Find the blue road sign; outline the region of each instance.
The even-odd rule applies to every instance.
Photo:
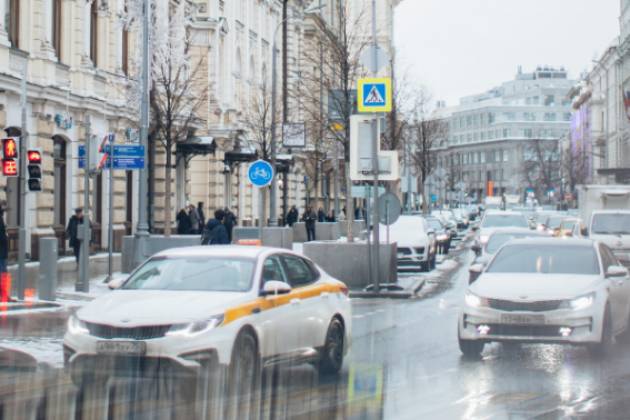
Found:
[[[128,170],[143,169],[145,165],[144,152],[144,146],[140,145],[114,145],[114,152],[113,169],[122,170]],[[80,145],[78,150],[79,162],[79,168],[85,168],[85,149],[83,145]],[[104,165],[103,169],[110,169],[110,160],[109,157]],[[105,145],[104,149],[105,153],[109,151],[109,145]]]
[[[269,162],[262,160],[258,160],[250,164],[248,171],[248,177],[251,184],[256,187],[263,187],[268,186],[271,182],[274,176],[274,172],[273,168]]]
[[[364,78],[358,80],[358,111],[361,113],[368,113],[391,112],[392,108],[391,79],[387,78]]]

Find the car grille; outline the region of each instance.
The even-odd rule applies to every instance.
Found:
[[[529,302],[522,302],[494,299],[489,299],[489,306],[494,309],[505,311],[521,311],[540,312],[556,310],[560,308],[562,301],[560,300],[553,300]]]
[[[425,250],[425,248],[423,247],[418,247],[414,248],[414,249],[417,254],[423,255]]]
[[[397,253],[400,255],[411,255],[412,252],[410,248],[397,248]]]
[[[528,326],[516,325],[494,324],[487,324],[490,327],[489,336],[514,336],[525,337],[529,336],[538,337],[560,337],[559,328],[558,326]]]
[[[86,323],[91,336],[107,339],[127,339],[144,340],[164,337],[166,333],[171,327],[170,325],[145,326],[124,328],[92,323]]]

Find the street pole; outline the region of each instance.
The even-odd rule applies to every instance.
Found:
[[[26,280],[25,262],[26,254],[26,225],[25,221],[26,211],[26,158],[28,137],[27,116],[27,80],[28,62],[25,60],[23,75],[21,82],[21,132],[19,146],[18,166],[19,176],[19,219],[18,240],[19,244],[18,255],[18,285],[17,290],[18,296],[18,300],[24,300],[25,296]]]
[[[134,265],[137,266],[143,262],[144,258],[145,243],[149,235],[148,228],[148,186],[149,174],[146,165],[147,161],[149,119],[149,41],[150,13],[149,0],[144,0],[143,27],[143,43],[142,58],[141,87],[142,94],[141,103],[141,117],[140,140],[141,144],[144,148],[144,155],[145,167],[140,170],[140,174],[138,205],[138,220],[135,237],[134,261]]]
[[[372,147],[372,164],[374,173],[373,196],[373,216],[372,220],[374,236],[374,252],[373,256],[375,269],[373,270],[374,276],[374,293],[380,293],[380,263],[379,259],[380,253],[380,228],[379,224],[380,218],[379,212],[378,197],[379,170],[378,153],[379,140],[378,125],[378,121],[376,117],[372,124],[372,137],[373,142]],[[378,45],[376,19],[376,0],[372,0],[372,18],[373,54],[373,72],[375,78],[378,72]]]
[[[277,44],[276,46],[277,31],[282,26],[282,22],[274,32],[272,52],[272,83],[271,106],[271,136],[270,145],[271,165],[274,171],[274,175],[272,179],[270,190],[270,219],[269,226],[277,226],[276,207],[276,187],[277,183],[276,174],[277,173],[276,166],[276,101],[277,81],[277,77],[276,73],[277,69]]]
[[[113,196],[113,184],[114,180],[113,176],[114,168],[113,161],[114,163],[114,135],[112,132],[109,136],[109,185],[109,198],[108,231],[108,281],[112,281],[113,269]]]
[[[74,290],[81,292],[89,292],[89,252],[91,232],[90,229],[90,217],[89,212],[90,208],[89,203],[90,199],[89,195],[89,186],[91,166],[91,117],[87,115],[85,121],[85,159],[84,174],[83,223],[80,227],[82,230],[82,237],[79,261],[79,277]]]

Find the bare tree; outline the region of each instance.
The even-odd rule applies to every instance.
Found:
[[[561,181],[560,176],[561,163],[559,153],[559,143],[557,139],[550,140],[534,139],[524,143],[522,170],[523,179],[526,184],[526,187],[534,189],[537,198],[541,203],[543,198],[547,196],[547,192],[556,188]]]
[[[357,80],[367,74],[360,61],[361,54],[368,42],[361,30],[361,21],[364,14],[359,12],[354,20],[347,15],[346,7],[340,3],[336,15],[336,22],[331,26],[318,16],[313,16],[313,21],[321,35],[315,39],[312,48],[307,48],[303,57],[306,68],[310,70],[302,76],[304,87],[301,93],[305,104],[305,111],[310,128],[309,132],[314,134],[314,153],[309,154],[313,160],[309,166],[314,170],[316,180],[319,176],[320,167],[319,162],[324,151],[330,149],[328,141],[338,142],[343,149],[345,182],[346,186],[347,237],[349,242],[353,242],[352,225],[354,210],[351,194],[352,184],[350,177],[350,118],[356,111],[356,94],[355,85]]]
[[[272,135],[271,126],[272,128],[271,97],[266,84],[263,84],[259,95],[254,97],[250,106],[245,113],[242,122],[244,127],[251,136],[251,141],[256,150],[259,154],[259,157],[264,160],[269,160],[270,158]],[[278,120],[278,114],[275,119]]]
[[[166,154],[164,220],[164,233],[167,237],[171,234],[172,208],[171,202],[172,158],[176,144],[189,138],[196,128],[201,126],[203,119],[200,115],[208,96],[208,86],[203,77],[204,59],[200,58],[193,66],[191,54],[192,43],[188,35],[188,15],[186,1],[171,5],[161,6],[156,5],[154,19],[156,33],[153,39],[152,84],[150,95],[150,105],[152,113],[151,123],[155,139],[161,142]],[[160,10],[164,6],[167,10]]]
[[[586,144],[582,142],[577,142],[570,144],[567,148],[563,150],[562,163],[562,172],[570,192],[575,194],[577,185],[585,184],[589,182],[591,178],[592,162],[594,156],[592,152]]]
[[[411,156],[412,162],[420,176],[419,184],[421,195],[423,199],[423,212],[428,212],[428,203],[425,190],[425,184],[436,168],[437,160],[437,149],[440,141],[446,138],[448,134],[448,123],[445,119],[437,118],[431,115],[429,111],[431,96],[425,88],[421,88],[416,93],[414,101],[414,111],[406,131],[407,135],[406,141],[410,142]]]

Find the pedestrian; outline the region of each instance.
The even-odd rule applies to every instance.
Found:
[[[187,235],[190,233],[192,226],[190,216],[186,210],[187,209],[181,209],[178,213],[176,217],[177,225],[177,233],[180,235]]]
[[[199,217],[200,225],[200,232],[198,233],[202,233],[203,229],[204,225],[205,227],[206,219],[205,214],[203,209],[204,203],[202,202],[198,202],[197,208],[197,212]]]
[[[191,227],[190,228],[190,234],[196,234],[201,233],[201,230],[202,226],[200,223],[200,219],[196,208],[193,204],[189,204],[188,207],[188,214],[190,218]]]
[[[298,220],[299,218],[299,214],[297,209],[295,205],[293,205],[289,211],[287,216],[286,218],[288,226],[292,227]]]
[[[235,215],[230,209],[226,207],[224,210],[224,222],[223,222],[225,226],[227,231],[228,237],[230,244],[232,241],[232,234],[234,226],[237,225],[237,219]]]
[[[346,208],[344,207],[340,212],[339,216],[338,217],[338,221],[346,221]]]
[[[331,209],[328,216],[327,217],[326,221],[330,223],[332,223],[336,221],[336,219],[334,209]]]
[[[214,212],[214,218],[209,220],[206,225],[202,234],[202,239],[201,241],[202,245],[226,245],[230,243],[227,230],[224,224],[225,214],[223,210],[219,209]]]
[[[357,220],[361,220],[361,210],[360,206],[358,206],[355,208],[355,212],[354,219]]]
[[[326,215],[323,209],[323,208],[320,207],[317,214],[317,219],[319,223],[322,223],[326,221]]]
[[[6,226],[4,220],[4,215],[6,207],[6,201],[2,201],[0,204],[0,273],[7,273],[8,245],[8,237],[6,231]]]
[[[305,223],[305,225],[307,236],[307,242],[314,241],[315,239],[315,225],[317,220],[317,216],[310,206],[307,206],[304,214],[302,219]]]
[[[66,230],[66,236],[69,240],[69,244],[73,251],[76,261],[78,267],[80,256],[81,242],[78,237],[79,226],[83,224],[83,208],[76,208],[75,213],[69,220]]]

